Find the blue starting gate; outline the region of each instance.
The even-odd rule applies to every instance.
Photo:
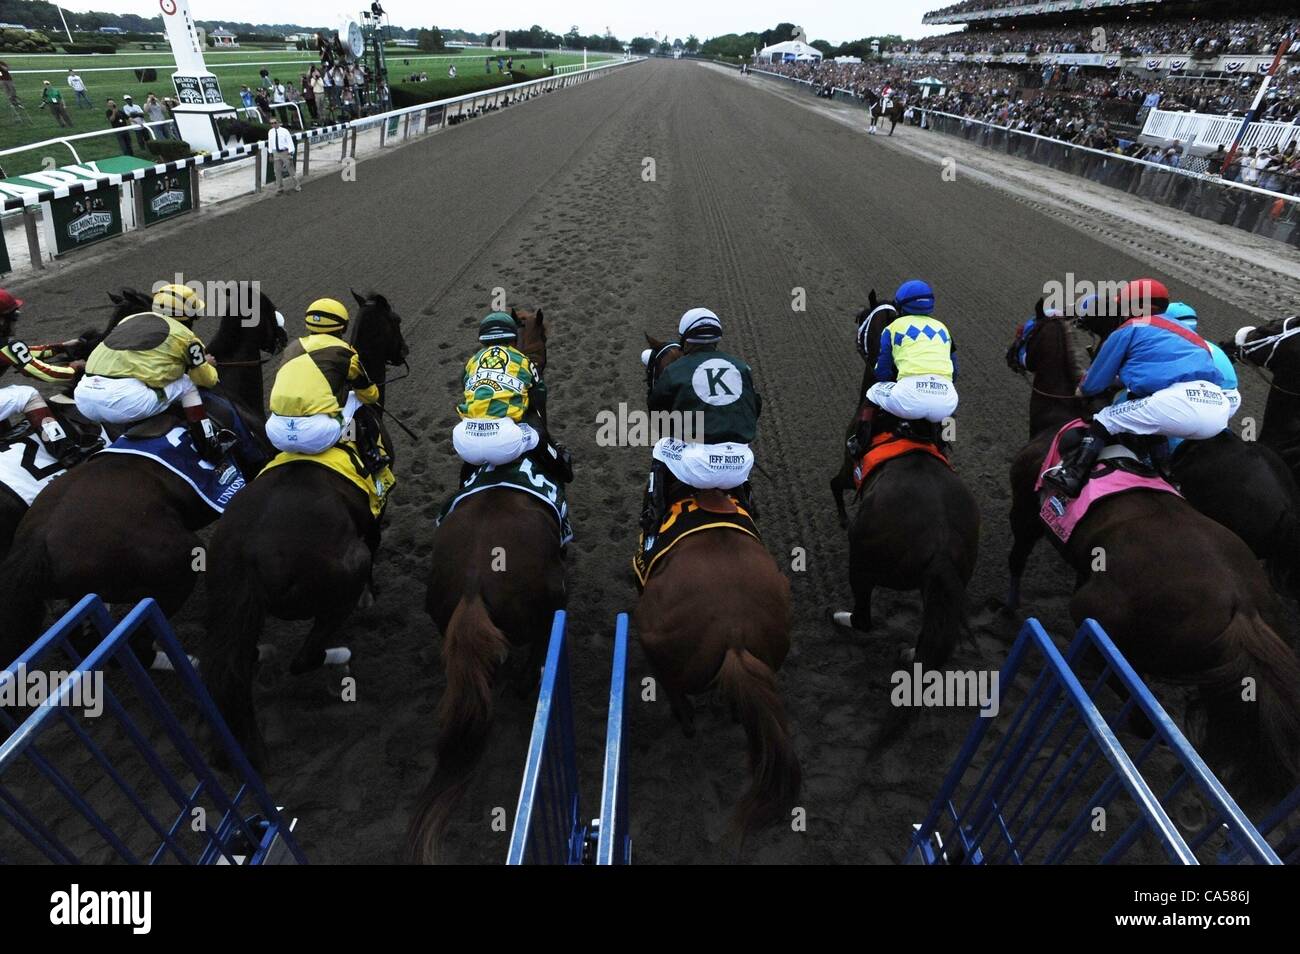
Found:
[[[573,707],[564,611],[557,611],[554,618],[506,864],[630,864],[631,843],[628,828],[626,769],[623,747],[628,618],[624,613],[617,618],[600,817],[587,826],[582,821],[574,728]]]
[[[1027,694],[1006,717],[1007,724],[996,741],[987,738],[996,719],[978,717],[925,820],[914,828],[907,860],[927,864],[1114,862],[1138,860],[1129,855],[1139,843],[1156,844],[1172,864],[1195,864],[1233,859],[1268,864],[1280,864],[1280,859],[1206,765],[1096,621],[1086,621],[1063,656],[1036,619],[1025,623],[1001,672],[999,690],[1004,712],[1008,693],[1032,653],[1042,657],[1042,667]],[[1204,811],[1185,837],[1170,815],[1179,799],[1189,799],[1195,792]],[[1153,731],[1125,744],[1128,723],[1144,718]]]
[[[120,861],[131,863],[263,864],[277,862],[306,862],[292,831],[233,737],[156,602],[145,599],[115,626],[103,601],[92,595],[85,597],[0,675],[0,728],[8,735],[0,745],[0,820],[18,833],[22,841],[0,840],[0,863],[46,860],[57,863]],[[139,661],[129,642],[138,634],[148,636],[171,663],[177,683],[165,686],[166,697]],[[227,761],[234,784],[226,787],[201,753],[174,706],[197,718]],[[93,635],[95,645],[83,659],[76,646],[83,634]],[[31,710],[21,722],[16,713]]]

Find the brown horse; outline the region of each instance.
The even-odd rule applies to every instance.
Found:
[[[236,496],[218,524],[211,540],[207,584],[208,608],[207,636],[201,654],[205,681],[234,734],[256,766],[264,763],[265,747],[254,714],[252,685],[258,656],[258,643],[267,615],[284,620],[313,620],[312,629],[288,667],[295,676],[321,667],[369,585],[380,536],[379,521],[373,516],[366,495],[341,475],[310,461],[298,461],[271,468]],[[387,368],[404,362],[407,352],[399,317],[382,295],[359,296],[354,293],[360,309],[353,323],[353,344],[370,379],[380,387],[382,404]]]
[[[485,747],[492,718],[496,677],[512,646],[529,648],[525,682],[533,688],[543,662],[554,611],[566,607],[565,566],[560,527],[552,511],[540,499],[511,489],[489,489],[471,495],[452,511],[434,532],[425,607],[443,637],[442,653],[447,683],[439,705],[435,769],[422,792],[408,829],[406,853],[411,861],[431,863],[437,859],[450,814],[469,786]],[[519,349],[527,354],[540,376],[546,369],[546,331],[543,310],[511,309],[519,328]]]
[[[1267,802],[1293,787],[1300,775],[1300,663],[1278,634],[1279,606],[1258,563],[1241,539],[1173,494],[1134,490],[1099,500],[1078,524],[1066,545],[1050,538],[1077,576],[1069,611],[1076,626],[1088,618],[1097,619],[1138,672],[1197,686],[1206,757],[1243,798]],[[1016,458],[1011,469],[1013,547],[1009,557],[1011,581],[1007,604],[1015,608],[1020,600],[1020,580],[1034,543],[1045,531],[1034,486],[1054,434],[1050,428],[1033,439]]]
[[[634,623],[652,672],[667,695],[673,713],[688,738],[694,734],[694,712],[689,697],[716,688],[745,730],[752,783],[736,808],[733,824],[740,836],[786,818],[801,788],[801,775],[776,677],[790,647],[790,585],[765,547],[756,538],[737,530],[715,529],[686,536],[657,561],[636,608]],[[665,344],[647,336],[652,352],[650,384],[665,368],[689,352],[674,344]]]
[[[835,624],[867,633],[872,627],[872,595],[877,586],[902,591],[920,591],[922,602],[922,622],[913,657],[925,667],[943,667],[967,627],[966,589],[973,573],[979,548],[980,524],[978,504],[962,480],[949,466],[928,453],[910,453],[885,462],[868,475],[859,493],[860,503],[849,529],[849,576],[855,602],[852,611],[831,612]],[[881,331],[898,315],[892,306],[880,305],[871,291],[869,309],[858,316],[859,323],[870,321],[860,337],[864,344],[866,365],[858,399],[861,408],[879,355]],[[853,462],[846,453],[841,469],[831,483],[842,524],[846,516],[842,492],[851,487]],[[890,720],[877,744],[881,744],[901,727],[901,720]],[[855,431],[857,416],[848,431]]]
[[[101,454],[72,469],[39,495],[18,526],[10,553],[0,567],[0,641],[20,647],[35,639],[44,619],[47,600],[76,600],[93,591],[109,602],[132,603],[152,596],[168,616],[176,612],[188,598],[196,582],[202,543],[195,533],[217,517],[181,478],[149,459],[129,455]],[[242,306],[228,302],[210,351],[220,367],[230,364],[215,397],[225,397],[256,439],[261,430],[262,384],[259,354],[279,352],[286,342],[273,304],[263,294],[254,316],[242,314]],[[119,299],[110,329],[122,318],[149,308],[148,297],[129,290]]]

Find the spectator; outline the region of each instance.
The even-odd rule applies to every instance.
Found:
[[[129,133],[122,127],[130,126],[130,120],[118,107],[114,100],[110,98],[106,100],[106,107],[105,114],[111,128],[123,128],[117,137],[124,156],[134,156]]]
[[[491,56],[487,56],[485,59],[485,73],[490,75],[491,71]]]
[[[269,72],[266,68],[262,68],[259,72],[259,84],[260,88],[269,92],[273,86],[273,82],[270,76]]]
[[[318,86],[319,77],[314,68],[309,73],[301,76],[302,92],[303,99],[306,104],[313,126],[319,119],[317,104],[317,97],[323,88]]]
[[[254,104],[254,96],[249,86],[241,85],[240,96],[241,104],[246,108],[251,108]]]
[[[86,86],[83,80],[73,68],[68,71],[67,82],[69,86],[75,93],[75,102],[78,108],[93,108],[93,104],[88,96]]]
[[[163,104],[154,93],[150,92],[147,97],[144,109],[144,120],[149,123],[164,123],[170,118]],[[170,139],[170,127],[166,125],[159,125],[151,127],[155,134],[161,139]]]
[[[273,104],[278,105],[287,102],[286,88],[277,77],[273,82],[271,89],[271,100]]]
[[[457,79],[457,69],[454,63],[449,66],[448,74],[449,78],[453,79]]]
[[[258,110],[261,121],[269,124],[272,118],[272,113],[270,101],[265,88],[259,87],[254,96],[254,104]]]
[[[143,128],[144,118],[144,110],[134,102],[131,94],[124,94],[121,110],[131,124],[137,127],[136,137],[142,149],[146,149],[147,133]]]
[[[61,92],[50,84],[49,80],[43,81],[41,109],[43,109],[48,105],[60,128],[66,125],[70,129],[74,125],[68,113]]]

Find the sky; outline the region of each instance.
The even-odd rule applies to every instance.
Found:
[[[816,3],[722,0],[653,0],[647,3],[628,0],[499,0],[483,5],[430,3],[426,0],[381,0],[391,22],[402,27],[439,26],[484,32],[500,29],[527,28],[535,23],[559,34],[576,24],[585,36],[610,29],[621,39],[659,34],[685,39],[692,32],[702,40],[719,34],[766,30],[783,21],[803,26],[809,40],[824,39],[834,44],[871,35],[899,34],[908,38],[955,29],[951,27],[923,27],[922,14],[949,5],[953,0],[822,0]],[[293,22],[308,25],[331,25],[347,14],[355,18],[360,9],[369,7],[369,0],[278,0],[272,5],[263,0],[189,0],[193,17],[199,20],[250,22]],[[158,13],[158,0],[71,0],[64,8],[150,15]]]

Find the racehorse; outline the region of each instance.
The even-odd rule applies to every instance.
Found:
[[[1293,787],[1300,774],[1300,663],[1277,633],[1278,605],[1260,567],[1241,539],[1173,494],[1136,489],[1095,501],[1064,544],[1052,536],[1054,544],[1076,574],[1077,583],[1069,608],[1075,625],[1094,617],[1139,672],[1197,686],[1206,758],[1240,786],[1241,796],[1266,802]],[[1055,432],[1049,428],[1032,439],[1011,466],[1013,548],[1009,555],[1009,608],[1019,606],[1021,578],[1032,548],[1045,529],[1040,514],[1041,499],[1034,488]]]
[[[14,455],[21,455],[21,464],[35,480],[42,481],[64,473],[66,469],[58,461],[42,466],[35,452],[40,444],[39,436],[29,430],[24,422],[15,430],[7,430],[4,422],[0,420],[0,453],[10,446]],[[24,498],[4,483],[4,475],[0,473],[0,561],[7,556],[15,531],[29,508]],[[68,342],[50,357],[56,362],[84,360],[100,339],[99,331],[87,331],[74,342]],[[63,397],[63,405],[56,406],[56,412],[70,400],[71,386]],[[57,403],[59,398],[47,394],[47,399]],[[30,383],[25,381],[12,383]]]
[[[898,124],[902,119],[905,108],[900,98],[895,96],[890,99],[891,105],[887,110],[884,105],[886,101],[884,97],[878,97],[869,108],[871,123],[869,131],[874,134],[881,120],[887,118],[892,122],[888,135],[892,136]]]
[[[1183,495],[1196,509],[1240,536],[1257,558],[1265,560],[1278,590],[1291,596],[1300,593],[1300,488],[1279,455],[1261,442],[1243,440],[1229,430],[1207,440],[1182,442],[1170,461],[1172,477]],[[1011,350],[1024,347],[1026,368],[1033,373],[1030,407],[1031,437],[1049,429],[1053,435],[1065,424],[1084,415],[1084,403],[1074,391],[1086,371],[1084,357],[1089,353],[1076,329],[1082,328],[1100,339],[1105,330],[1089,319],[1038,318],[1026,341],[1018,338]]]
[[[1238,340],[1223,342],[1221,346],[1234,360],[1243,361],[1256,368],[1269,370],[1272,374],[1259,441],[1278,453],[1296,478],[1300,481],[1300,317],[1292,316],[1257,327],[1240,329],[1237,334]]]
[[[745,729],[752,782],[733,815],[733,828],[743,840],[744,834],[784,819],[800,793],[802,775],[775,676],[790,649],[790,584],[760,540],[739,531],[719,527],[685,536],[656,562],[636,608],[634,621],[649,664],[687,738],[694,735],[694,711],[689,697],[715,688]],[[652,351],[648,369],[650,386],[667,367],[687,354],[678,344],[660,342],[647,336]],[[726,499],[721,491],[696,492],[697,498]]]
[[[439,705],[435,768],[419,799],[407,833],[407,859],[430,864],[437,859],[449,815],[468,787],[483,752],[492,720],[496,676],[512,645],[529,647],[528,663],[521,689],[534,687],[545,657],[553,614],[566,606],[565,565],[560,527],[553,513],[536,497],[512,489],[492,488],[469,495],[451,511],[434,532],[425,607],[443,637],[442,653],[447,683]],[[519,328],[518,348],[527,355],[540,376],[545,373],[547,331],[542,310],[511,309]]]
[[[265,749],[253,710],[252,685],[261,633],[267,615],[284,620],[313,620],[312,628],[288,668],[296,675],[319,668],[370,583],[381,530],[365,494],[340,474],[310,461],[293,461],[267,470],[236,495],[212,534],[207,582],[208,606],[207,636],[201,655],[206,683],[232,730],[256,766],[264,763]],[[382,295],[361,296],[354,293],[360,309],[353,323],[354,346],[370,379],[379,386],[381,408],[388,367],[403,364],[408,350],[401,331],[401,319]]]
[[[871,599],[876,586],[903,591],[920,590],[923,606],[922,625],[913,657],[928,669],[944,666],[960,637],[967,632],[966,588],[972,576],[978,552],[980,525],[978,505],[966,485],[947,464],[928,453],[907,453],[880,464],[867,477],[859,493],[860,502],[849,530],[850,557],[849,574],[855,602],[852,612],[832,613],[833,622],[865,633],[872,628]],[[882,329],[898,314],[890,307],[880,307],[872,290],[869,308],[858,315],[858,323],[871,319],[865,335],[868,351],[858,398],[860,407],[873,380]],[[852,469],[858,462],[845,455],[844,465],[831,483],[842,525],[846,517],[842,492],[852,486]],[[849,433],[856,430],[856,416]]]
[[[91,591],[109,602],[132,603],[151,596],[170,617],[185,603],[193,588],[202,551],[196,532],[217,516],[181,478],[150,460],[133,455],[100,454],[71,470],[38,496],[17,529],[10,554],[0,566],[0,640],[22,648],[38,635],[48,599],[76,600]],[[237,393],[225,384],[216,391],[227,399],[254,436],[262,434],[262,376],[233,370],[260,366],[260,353],[275,354],[284,347],[285,337],[272,302],[262,294],[254,316],[244,315],[240,306],[225,308],[212,353],[219,366],[231,364],[230,381],[242,389]],[[117,306],[108,330],[128,315],[150,309],[149,297],[130,290],[114,300]]]

